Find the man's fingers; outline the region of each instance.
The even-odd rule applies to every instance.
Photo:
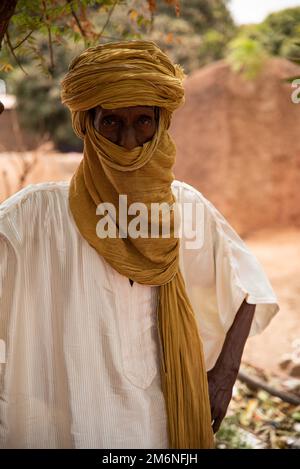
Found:
[[[211,411],[211,423],[214,434],[215,432],[215,428],[217,424],[218,420],[219,422],[218,414],[215,408],[212,408]]]
[[[212,422],[215,421],[218,415],[215,408],[213,406],[211,409],[211,418]]]
[[[225,412],[220,409],[213,407],[211,410],[211,414],[212,428],[214,433],[216,433],[218,431],[221,424],[225,416],[226,412]]]
[[[215,419],[213,422],[213,427],[212,425],[213,431],[213,433],[215,433],[219,430],[221,423],[223,419],[219,417],[220,418]]]

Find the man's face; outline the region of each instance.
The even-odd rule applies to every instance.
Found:
[[[157,129],[157,121],[154,106],[138,106],[123,108],[119,108],[110,110],[97,106],[95,115],[94,124],[101,135],[115,144],[123,147],[128,150],[131,150],[138,146],[141,146],[152,139]]]

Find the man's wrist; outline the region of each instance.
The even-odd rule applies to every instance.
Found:
[[[213,369],[209,370],[207,374],[211,382],[215,382],[219,387],[228,386],[228,384],[235,382],[239,369],[240,363],[235,362],[231,362],[225,359],[224,362],[221,360],[217,362]]]

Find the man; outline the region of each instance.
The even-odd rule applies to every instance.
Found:
[[[0,447],[36,448],[213,448],[213,434],[219,427],[228,407],[246,339],[252,327],[252,333],[261,331],[278,310],[277,300],[263,271],[249,250],[220,214],[197,190],[186,184],[175,180],[172,171],[176,150],[168,131],[172,114],[183,102],[183,72],[153,42],[134,41],[108,44],[88,49],[73,60],[62,84],[62,100],[70,108],[74,130],[84,141],[84,157],[70,183],[50,183],[30,186],[1,205],[0,216],[0,337],[6,344],[6,360],[1,372],[0,427]],[[195,227],[196,242],[188,244],[187,233],[177,236],[184,223]],[[160,204],[166,211],[153,222],[153,204]],[[137,206],[141,216],[134,217]]]

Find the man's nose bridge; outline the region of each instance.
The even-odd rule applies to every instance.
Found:
[[[121,145],[127,147],[127,146],[132,147],[133,145],[133,149],[136,145],[137,147],[137,141],[134,127],[130,124],[128,125],[123,126],[121,134]]]

